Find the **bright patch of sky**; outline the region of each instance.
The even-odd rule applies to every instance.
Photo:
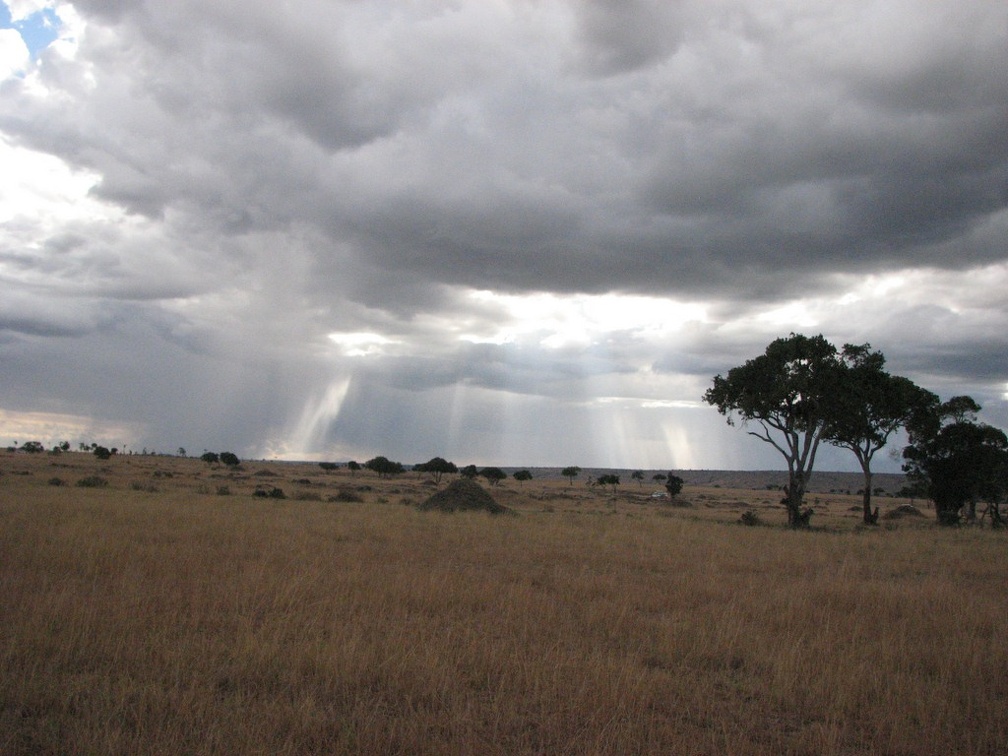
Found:
[[[61,24],[54,6],[47,4],[23,0],[19,2],[0,3],[0,30],[13,29],[17,31],[29,56],[33,60],[37,59],[40,53],[58,38]],[[6,65],[8,47],[13,46],[13,42],[5,38],[1,45],[3,61],[0,65]]]

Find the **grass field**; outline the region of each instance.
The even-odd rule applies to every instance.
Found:
[[[1002,532],[976,528],[939,529],[929,517],[890,520],[878,528],[859,527],[858,496],[819,495],[811,531],[791,532],[773,491],[686,487],[679,507],[649,499],[650,488],[625,485],[616,494],[558,480],[504,483],[492,493],[519,516],[421,513],[414,507],[434,490],[415,474],[386,479],[305,465],[248,462],[234,473],[183,458],[0,454],[0,753],[378,753],[519,754],[770,753],[1005,753],[1008,742],[1008,541]],[[253,497],[257,484],[284,490],[286,499]],[[751,509],[771,527],[744,527],[738,517]],[[97,475],[109,481],[105,488],[79,487],[75,482]],[[880,499],[883,513],[905,501]]]

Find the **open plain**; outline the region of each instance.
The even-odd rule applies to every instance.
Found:
[[[1008,541],[1004,532],[981,528],[939,528],[921,501],[923,516],[885,517],[910,501],[881,497],[882,526],[862,527],[857,495],[812,493],[812,529],[790,532],[775,490],[689,484],[673,503],[650,497],[658,486],[627,481],[614,491],[558,479],[504,482],[487,490],[518,516],[422,512],[416,507],[435,491],[432,480],[412,472],[389,478],[304,464],[246,461],[238,468],[210,467],[198,460],[163,456],[118,456],[104,462],[86,453],[0,455],[0,753],[545,753],[850,754],[1003,753],[1008,741]]]

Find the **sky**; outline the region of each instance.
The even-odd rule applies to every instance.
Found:
[[[700,401],[712,378],[760,354],[773,339],[795,332],[872,346],[887,355],[887,368],[942,396],[969,394],[984,406],[981,420],[1008,428],[1008,4],[1001,0],[703,1],[501,0],[270,0],[7,0],[0,9],[0,441],[94,442],[127,450],[230,450],[246,458],[362,460],[381,454],[408,464],[441,455],[458,463],[662,469],[779,469],[783,458]],[[850,452],[823,451],[820,469],[858,469]],[[899,469],[896,457],[886,454],[877,469]]]

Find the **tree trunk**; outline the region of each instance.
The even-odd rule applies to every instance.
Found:
[[[804,497],[805,489],[805,482],[804,477],[800,474],[792,474],[789,478],[789,482],[784,500],[788,515],[788,523],[790,527],[795,528],[803,527],[808,525],[808,516],[803,516],[801,509]]]
[[[864,478],[863,501],[863,523],[866,525],[876,525],[878,521],[878,509],[873,513],[871,507],[872,487],[872,475],[871,471],[863,466]]]

